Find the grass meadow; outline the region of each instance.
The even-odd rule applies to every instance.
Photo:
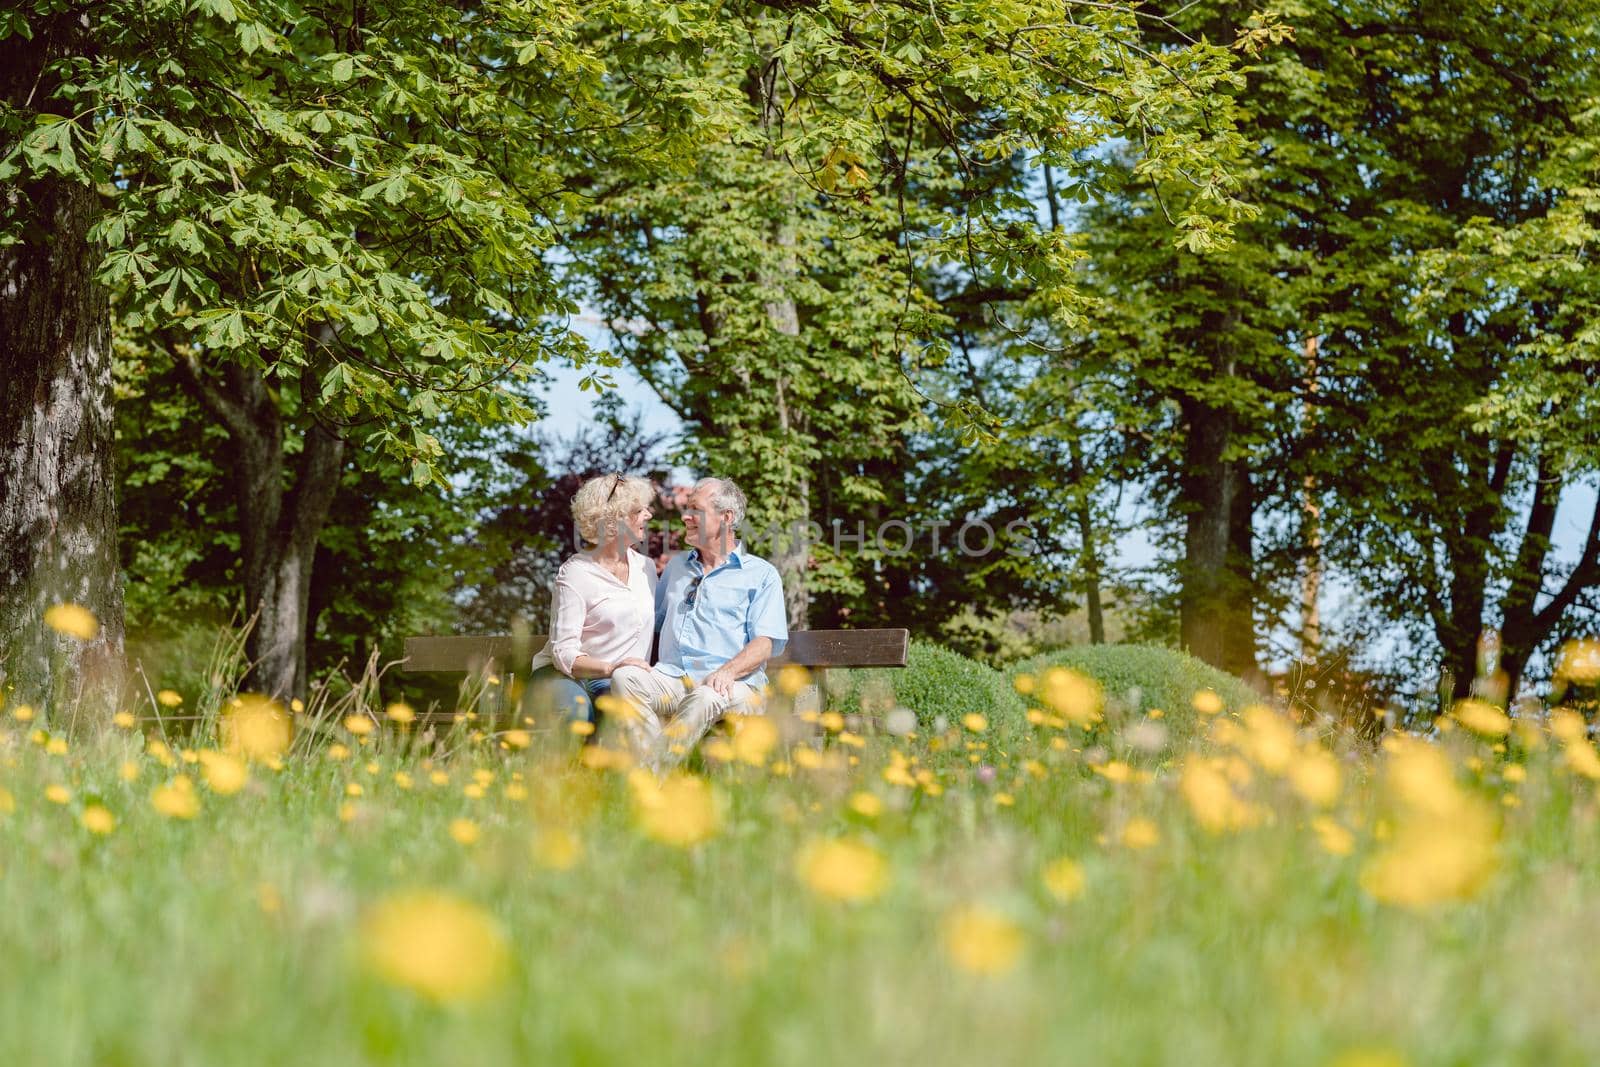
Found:
[[[1007,675],[925,650],[906,673],[837,679],[821,710],[797,712],[780,692],[765,715],[709,740],[683,770],[655,777],[543,716],[426,715],[405,705],[379,706],[368,689],[297,712],[258,700],[166,692],[102,730],[63,730],[29,707],[0,710],[0,1063],[110,1067],[253,1064],[1125,1064],[1397,1065],[1594,1063],[1600,1034],[1592,997],[1600,974],[1600,757],[1575,711],[1512,720],[1491,704],[1468,702],[1425,738],[1393,731],[1373,745],[1326,721],[1248,703],[1226,685],[1187,687],[1183,670],[1147,688],[1097,681],[1095,666],[1034,662]],[[791,693],[808,680],[789,672],[779,686]]]

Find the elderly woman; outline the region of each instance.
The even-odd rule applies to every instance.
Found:
[[[547,645],[532,658],[533,684],[544,699],[574,720],[595,721],[594,699],[610,691],[612,673],[624,664],[647,668],[653,638],[656,568],[653,561],[633,546],[644,547],[655,494],[647,479],[611,474],[589,479],[580,487],[571,504],[578,535],[593,548],[573,554],[559,568],[553,593],[550,633]]]

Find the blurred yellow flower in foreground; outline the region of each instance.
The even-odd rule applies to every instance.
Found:
[[[403,702],[396,702],[388,705],[385,711],[386,717],[397,723],[404,724],[412,724],[416,718],[416,714],[413,708]]]
[[[1081,895],[1086,885],[1086,878],[1082,866],[1071,858],[1062,857],[1046,865],[1042,872],[1042,880],[1048,892],[1059,901],[1064,903],[1072,901]]]
[[[161,706],[169,708],[175,708],[181,706],[183,702],[183,696],[174,690],[168,689],[161,689],[156,696],[156,700]]]
[[[780,692],[788,696],[793,696],[810,684],[811,680],[810,673],[806,668],[796,665],[787,665],[780,669],[777,675],[777,686]]]
[[[1558,678],[1584,685],[1592,685],[1600,680],[1600,640],[1587,638],[1570,641],[1563,646],[1558,659],[1556,674]]]
[[[210,790],[220,795],[231,795],[240,791],[248,783],[249,773],[244,760],[229,754],[205,749],[199,755],[203,779]]]
[[[866,791],[858,791],[849,798],[849,806],[852,811],[866,818],[874,818],[881,814],[884,806],[882,800],[874,794]]]
[[[1159,843],[1160,833],[1155,823],[1146,817],[1136,817],[1129,820],[1122,832],[1121,839],[1124,846],[1130,849],[1139,850],[1151,847]]]
[[[91,641],[98,636],[100,628],[98,621],[93,613],[83,606],[73,603],[59,603],[46,609],[43,618],[46,625],[62,634],[84,642]]]
[[[527,749],[533,740],[529,731],[522,729],[511,729],[503,732],[502,739],[508,747],[516,749]]]
[[[179,775],[170,782],[154,789],[151,794],[151,803],[159,813],[170,818],[183,819],[192,819],[199,813],[199,803],[191,780],[186,775]]]
[[[1600,780],[1600,755],[1597,755],[1594,745],[1586,739],[1575,738],[1566,743],[1564,754],[1566,765],[1574,772],[1588,778]]]
[[[941,923],[942,942],[951,961],[962,970],[981,975],[998,975],[1011,970],[1020,958],[1024,943],[1021,929],[1010,919],[982,906],[965,906],[948,912]]]
[[[646,836],[666,844],[687,848],[707,840],[717,832],[720,822],[713,793],[705,779],[676,772],[661,782],[645,771],[635,771],[630,775],[636,819],[641,830]]]
[[[751,766],[764,766],[769,756],[780,740],[779,730],[775,722],[769,716],[738,716],[734,721],[735,730],[732,747],[735,758]]]
[[[463,818],[459,818],[452,821],[449,826],[449,832],[451,837],[460,844],[469,846],[474,844],[480,839],[481,831],[477,824],[471,820]]]
[[[1469,729],[1479,734],[1496,737],[1504,737],[1511,730],[1511,721],[1507,715],[1497,707],[1485,701],[1476,699],[1470,699],[1457,702],[1452,713],[1455,719]]]
[[[116,821],[112,813],[102,805],[96,804],[91,804],[84,809],[81,816],[81,823],[89,832],[99,835],[109,834],[115,829]]]
[[[137,721],[135,717],[131,712],[125,711],[118,711],[113,717],[113,724],[118,727],[124,729],[130,729],[134,727]]]
[[[360,924],[361,953],[368,968],[384,982],[413,991],[436,1003],[451,1003],[481,998],[494,990],[503,980],[510,966],[508,941],[496,922],[483,910],[466,901],[435,891],[416,891],[392,895],[373,907]]]
[[[72,798],[71,790],[67,787],[58,783],[47,786],[44,792],[47,800],[58,805],[68,804]]]
[[[1221,697],[1213,690],[1207,688],[1195,692],[1191,699],[1191,705],[1195,711],[1203,715],[1215,715],[1223,711],[1224,705]]]
[[[550,827],[539,830],[534,838],[533,851],[535,860],[539,865],[548,869],[564,871],[573,868],[582,858],[584,849],[582,839],[569,830],[557,827]]]
[[[1185,762],[1179,781],[1179,790],[1198,823],[1210,833],[1217,834],[1253,826],[1259,819],[1259,814],[1253,806],[1237,795],[1223,770],[1221,760],[1191,755]]]
[[[1098,682],[1074,671],[1060,667],[1052,667],[1044,672],[1038,694],[1043,702],[1071,722],[1079,726],[1088,726],[1101,720],[1104,699],[1103,690]]]
[[[1338,822],[1325,816],[1321,816],[1312,820],[1311,826],[1318,838],[1319,843],[1324,850],[1335,856],[1348,856],[1354,849],[1355,842],[1353,834]]]
[[[359,737],[372,734],[376,728],[374,722],[366,716],[358,714],[353,714],[346,717],[343,721],[344,728],[351,734]]]
[[[968,730],[975,733],[984,732],[988,727],[988,719],[980,713],[973,712],[965,714],[962,718],[963,726]]]
[[[269,761],[287,751],[293,739],[293,719],[279,702],[258,694],[242,694],[230,702],[221,725],[221,737],[223,748],[230,753],[258,762]]]
[[[1398,737],[1384,743],[1390,754],[1385,785],[1397,808],[1394,827],[1382,850],[1364,865],[1360,879],[1362,887],[1377,900],[1414,908],[1471,896],[1483,886],[1495,869],[1497,828],[1491,807],[1457,784],[1449,762],[1438,748],[1415,739]]]
[[[1297,748],[1295,727],[1282,715],[1271,708],[1263,705],[1251,705],[1241,713],[1246,730],[1243,740],[1243,753],[1268,774],[1281,775],[1288,770]],[[1195,696],[1197,701],[1208,693],[1220,711],[1221,702],[1214,692],[1207,690]]]
[[[810,842],[800,850],[796,863],[801,878],[813,892],[830,899],[849,902],[871,899],[881,894],[888,882],[888,865],[882,854],[865,842],[847,839],[830,839]]]

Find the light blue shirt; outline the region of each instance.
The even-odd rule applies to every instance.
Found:
[[[773,656],[780,654],[787,642],[787,616],[779,573],[771,563],[742,551],[742,545],[736,545],[725,562],[706,573],[697,550],[677,554],[669,561],[656,588],[656,627],[660,634],[656,669],[670,676],[689,676],[695,683],[726,663],[758,636],[771,639]],[[740,680],[757,689],[766,684],[765,668],[760,668]],[[696,578],[700,578],[692,606],[686,600]]]

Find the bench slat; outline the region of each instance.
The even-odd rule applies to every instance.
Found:
[[[792,632],[784,654],[769,661],[769,670],[789,664],[818,668],[845,667],[904,667],[907,663],[909,632],[905,629],[864,629],[860,630],[805,630]],[[407,638],[404,645],[406,660],[402,668],[405,673],[443,673],[476,671],[492,660],[501,670],[508,662],[525,661],[546,644],[546,635],[532,635],[519,639],[509,635],[478,636],[420,636]]]

